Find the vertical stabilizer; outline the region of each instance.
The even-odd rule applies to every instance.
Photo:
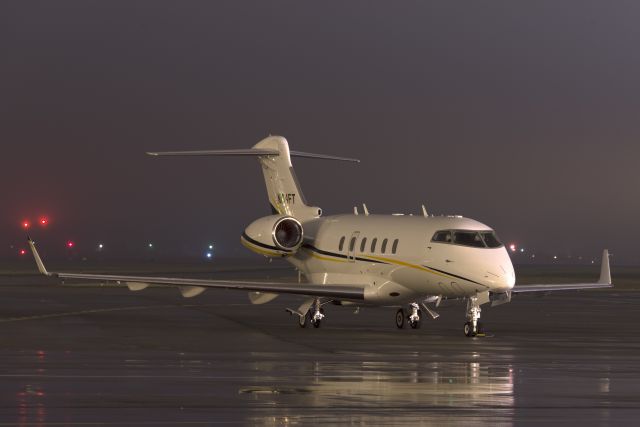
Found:
[[[304,197],[292,166],[288,142],[283,136],[269,136],[256,144],[253,149],[273,151],[277,151],[279,155],[272,155],[268,154],[259,156],[259,160],[261,164],[266,186],[269,201],[273,212],[285,215],[289,215],[303,220],[320,216],[321,208],[308,206]]]

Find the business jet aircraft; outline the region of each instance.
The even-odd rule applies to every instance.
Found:
[[[513,293],[542,292],[611,287],[608,250],[603,252],[599,282],[562,285],[515,285],[514,269],[506,249],[491,228],[477,221],[459,216],[429,216],[424,208],[421,216],[393,215],[370,215],[365,207],[362,216],[357,213],[323,217],[321,209],[308,205],[302,194],[291,163],[291,157],[302,157],[349,161],[359,161],[354,159],[291,151],[285,138],[270,135],[248,150],[230,150],[155,152],[147,154],[154,156],[253,156],[258,158],[262,167],[272,214],[258,219],[247,226],[241,237],[241,243],[252,251],[267,257],[283,257],[305,276],[308,283],[263,282],[128,276],[73,273],[51,273],[47,271],[31,239],[29,244],[41,274],[62,278],[124,283],[134,292],[152,285],[177,286],[184,297],[193,297],[210,288],[223,288],[249,291],[251,303],[262,304],[271,301],[280,294],[300,294],[308,297],[298,309],[287,309],[290,313],[298,315],[301,328],[311,323],[317,329],[325,315],[323,307],[330,302],[339,305],[396,307],[396,327],[403,328],[406,322],[413,328],[419,328],[424,313],[435,319],[439,316],[434,310],[443,299],[466,299],[465,336],[484,334],[480,319],[482,304],[497,305],[510,302]]]

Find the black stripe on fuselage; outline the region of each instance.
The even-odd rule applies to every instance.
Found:
[[[267,249],[280,252],[284,252],[288,253],[293,251],[290,250],[282,249],[277,247],[268,245],[257,241],[251,238],[245,233],[243,231],[242,238],[243,238],[250,243],[257,246]]]
[[[450,276],[464,280],[473,283],[486,287],[487,286],[480,283],[462,276],[456,275],[449,272],[431,267],[432,266],[423,265],[423,267],[442,273]]]
[[[331,252],[319,249],[309,244],[304,244],[303,247],[319,254],[345,259],[350,259],[347,255],[336,253]],[[355,260],[366,262],[389,264],[382,261],[364,258],[359,257],[355,257]]]

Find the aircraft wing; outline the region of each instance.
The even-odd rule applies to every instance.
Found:
[[[589,283],[577,283],[575,284],[543,284],[521,285],[517,285],[510,291],[515,294],[521,293],[542,292],[560,291],[577,290],[581,290],[605,288],[612,288],[613,284]]]
[[[512,288],[510,292],[514,294],[520,293],[543,292],[561,291],[605,288],[609,288],[613,287],[610,273],[609,256],[608,250],[605,249],[603,252],[600,277],[597,282],[589,283],[561,284],[541,284],[517,285]]]
[[[63,279],[73,279],[103,282],[114,282],[127,285],[129,289],[135,291],[144,289],[150,285],[158,285],[178,287],[184,297],[193,297],[210,288],[227,289],[232,289],[256,292],[295,294],[309,296],[326,297],[334,299],[364,300],[364,288],[360,286],[304,284],[285,282],[237,281],[225,280],[211,280],[146,276],[111,275],[55,272],[48,272],[38,253],[33,241],[29,238],[28,242],[39,270],[42,274]]]

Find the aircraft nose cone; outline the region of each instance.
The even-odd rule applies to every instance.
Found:
[[[515,272],[512,265],[511,266],[510,262],[508,266],[502,266],[501,270],[505,272],[503,276],[502,275],[503,281],[503,285],[506,290],[509,290],[513,288],[515,284]]]

